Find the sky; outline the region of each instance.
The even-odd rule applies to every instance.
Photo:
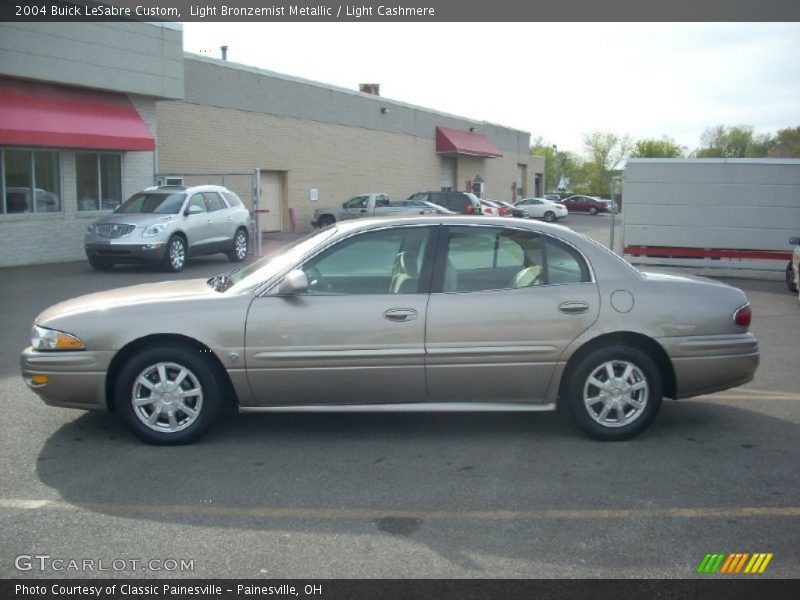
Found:
[[[227,45],[229,61],[355,90],[359,83],[378,83],[383,97],[480,121],[485,121],[530,132],[532,141],[558,146],[559,151],[583,152],[583,134],[599,131],[631,136],[634,140],[667,136],[691,151],[701,145],[700,135],[714,125],[752,125],[757,133],[773,133],[780,128],[800,126],[800,23],[403,23],[184,23],[184,51],[219,57],[221,45]]]

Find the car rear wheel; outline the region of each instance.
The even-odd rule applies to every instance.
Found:
[[[112,269],[114,265],[113,261],[106,259],[99,258],[95,257],[89,257],[88,260],[90,265],[94,270],[101,271],[107,271]]]
[[[551,211],[547,211],[544,215],[544,220],[547,222],[551,222],[555,221],[556,217],[554,213]]]
[[[798,283],[795,279],[792,264],[790,261],[787,265],[785,278],[786,284],[789,290],[794,293],[798,293]]]
[[[615,345],[601,348],[592,352],[581,360],[572,371],[567,373],[568,381],[565,400],[570,413],[574,420],[593,438],[606,441],[616,441],[630,439],[646,429],[658,413],[662,400],[662,383],[659,369],[645,353],[635,347],[624,345]]]
[[[318,220],[318,227],[323,228],[329,226],[335,223],[334,217],[327,215],[322,215]]]
[[[240,262],[244,261],[247,255],[248,247],[248,239],[247,232],[243,229],[239,229],[234,236],[231,249],[228,254],[229,259],[234,262]]]
[[[149,443],[159,445],[173,445],[189,443],[195,440],[209,428],[219,412],[222,402],[222,388],[215,366],[197,350],[182,346],[162,345],[146,349],[133,356],[122,368],[115,386],[115,404],[129,429],[139,438]]]
[[[183,238],[175,234],[169,239],[163,265],[166,270],[172,272],[179,272],[185,267],[186,259],[186,244]]]
[[[588,213],[593,216],[598,214],[598,210],[596,207],[592,206],[588,208]]]

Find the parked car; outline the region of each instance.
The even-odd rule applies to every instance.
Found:
[[[459,214],[476,215],[483,215],[482,206],[479,199],[475,194],[468,192],[450,192],[419,192],[409,197],[409,200],[419,200],[431,202]]]
[[[403,206],[392,203],[388,194],[382,192],[376,193],[371,192],[360,194],[351,198],[338,206],[332,206],[315,209],[313,214],[312,227],[325,227],[337,222],[352,219],[376,216],[395,216],[425,214],[431,214],[437,211],[431,207]]]
[[[595,215],[601,212],[612,212],[613,204],[610,200],[604,200],[597,197],[581,195],[574,195],[562,200],[562,204],[566,207],[569,212],[583,212],[591,215]]]
[[[548,194],[544,194],[543,198],[552,202],[560,203],[562,199],[561,195],[556,193],[552,193]]]
[[[530,218],[541,218],[548,222],[552,222],[567,216],[568,212],[566,208],[563,204],[552,202],[543,198],[524,198],[516,203],[516,207],[521,210]]]
[[[86,228],[84,247],[90,264],[95,270],[107,270],[120,263],[141,263],[161,266],[168,271],[178,272],[184,268],[187,257],[219,253],[226,253],[231,261],[240,262],[246,258],[251,228],[250,214],[236,194],[223,186],[203,185],[194,187],[174,186],[151,187],[135,194],[110,214],[96,221]]]
[[[421,200],[402,200],[398,201],[394,201],[390,204],[393,206],[406,207],[415,207],[432,211],[437,214],[455,215],[455,212],[433,203]]]
[[[787,286],[791,292],[798,293],[798,283],[800,280],[800,237],[792,237],[789,241],[790,244],[794,246],[793,255],[786,268],[786,282]]]
[[[751,311],[744,292],[722,283],[676,275],[643,274],[598,243],[566,228],[527,219],[426,216],[347,221],[315,232],[280,251],[235,271],[205,279],[167,281],[94,293],[57,304],[35,317],[30,346],[21,353],[22,374],[29,387],[49,405],[117,412],[137,436],[156,445],[192,442],[212,425],[224,404],[243,412],[340,411],[544,411],[562,405],[589,435],[604,440],[625,440],[645,430],[657,414],[663,397],[680,399],[730,388],[752,380],[759,361],[758,341],[749,330]]]
[[[500,206],[500,216],[508,216],[520,218],[526,218],[527,216],[525,212],[521,209],[516,207],[512,204],[508,202],[500,200],[493,200],[491,201]]]

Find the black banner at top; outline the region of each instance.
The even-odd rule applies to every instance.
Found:
[[[522,22],[670,22],[674,21],[705,22],[745,22],[800,21],[800,1],[796,0],[536,0],[491,0],[353,0],[349,3],[326,0],[310,0],[306,3],[289,0],[127,0],[0,0],[0,21],[59,22],[126,20],[150,21],[283,22],[332,22],[339,21],[360,22]]]

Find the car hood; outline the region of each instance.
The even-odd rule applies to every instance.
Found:
[[[37,317],[36,322],[46,327],[48,322],[64,317],[93,312],[101,312],[120,307],[138,304],[184,301],[206,297],[216,297],[220,294],[215,291],[206,283],[207,279],[194,279],[190,280],[171,281],[145,284],[109,290],[85,295],[62,302],[47,309]]]
[[[113,213],[96,221],[95,224],[111,223],[124,224],[129,224],[137,226],[146,226],[152,224],[171,221],[175,219],[178,215],[172,214],[144,213]]]

